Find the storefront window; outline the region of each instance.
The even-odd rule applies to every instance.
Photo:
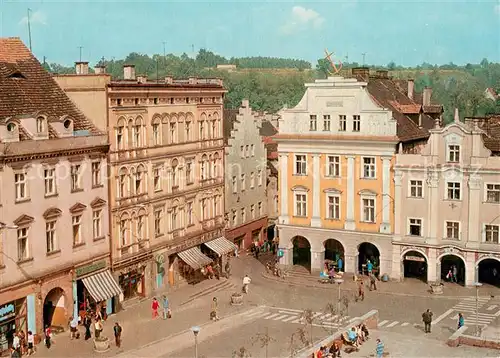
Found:
[[[24,298],[0,306],[0,354],[3,355],[7,353],[12,344],[15,332],[22,330],[27,331],[26,322],[26,299]]]
[[[124,295],[124,300],[130,299],[139,296],[144,296],[144,275],[136,271],[132,271],[119,277],[119,283]]]

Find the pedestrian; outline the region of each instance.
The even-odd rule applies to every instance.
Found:
[[[377,290],[376,283],[376,278],[374,274],[372,273],[370,273],[370,288],[369,286],[370,291],[375,290]]]
[[[151,308],[152,310],[152,319],[154,319],[158,317],[160,315],[158,314],[159,304],[157,300],[156,297],[153,297]]]
[[[11,347],[10,352],[10,357],[13,358],[20,358],[21,356],[19,352],[13,347]]]
[[[44,333],[45,337],[45,344],[48,349],[50,349],[51,345],[51,341],[52,335],[51,328],[47,325],[46,325]]]
[[[460,314],[459,312],[458,317],[458,328],[456,329],[459,329],[464,326],[464,318],[461,312]]]
[[[362,279],[358,281],[358,296],[357,300],[365,301],[364,300],[364,283],[363,279]]]
[[[367,264],[366,265],[368,274],[370,277],[371,272],[372,274],[373,269],[373,265],[370,260],[367,260]]]
[[[162,296],[163,312],[163,319],[167,319],[168,318],[169,304],[168,298],[164,295]]]
[[[452,282],[453,278],[452,275],[453,277],[452,271],[453,270],[449,269],[447,274],[446,275],[446,279],[450,282]]]
[[[26,336],[23,330],[22,329],[19,333],[20,345],[20,352],[21,356],[26,354],[27,350]]]
[[[338,272],[341,272],[343,268],[343,261],[340,257],[337,261],[337,266]]]
[[[122,327],[118,324],[120,323],[116,322],[114,328],[113,326],[114,331],[115,341],[116,347],[119,348],[121,347],[121,341]]]
[[[21,355],[21,344],[20,333],[15,333],[14,336],[12,346],[19,355],[20,357]]]
[[[377,358],[381,358],[383,356],[384,350],[384,345],[380,339],[377,339],[376,342],[377,343],[376,348],[376,356]]]
[[[256,245],[255,248],[255,258],[258,260],[259,253],[260,249],[259,245]]]
[[[239,256],[238,247],[236,246],[234,250],[234,255],[237,259]]]
[[[219,280],[220,280],[220,266],[217,261],[214,266],[214,274],[216,279]]]
[[[213,297],[211,308],[210,318],[215,321],[219,320],[219,318],[217,314],[218,306],[218,302],[216,297]]]
[[[452,274],[453,282],[458,283],[457,274],[458,274],[458,270],[456,265],[453,265],[452,268]]]
[[[94,335],[96,339],[100,338],[100,335],[103,329],[103,326],[100,318],[98,317],[96,317],[96,320],[94,324],[94,331],[95,329]]]
[[[33,331],[28,331],[27,336],[27,354],[28,356],[35,353],[34,342],[34,336],[32,332]]]
[[[225,267],[226,277],[229,278],[231,274],[231,268],[229,260],[229,258],[226,262]]]
[[[422,319],[424,324],[424,332],[427,333],[431,333],[431,329],[432,319],[433,313],[429,310],[431,309],[427,309],[422,315]]]
[[[87,340],[91,338],[91,330],[92,320],[91,315],[87,313],[84,318],[85,336],[85,340]]]
[[[78,323],[77,319],[76,319],[72,316],[71,315],[69,324],[70,328],[70,338],[72,339],[77,338],[77,329]]]

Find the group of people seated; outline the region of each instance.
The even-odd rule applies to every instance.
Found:
[[[341,350],[342,342],[338,341],[334,341],[332,345],[330,347],[326,346],[322,346],[316,353],[314,356],[316,357],[314,358],[334,358],[341,357]]]
[[[320,279],[324,280],[328,280],[333,283],[335,279],[336,278],[341,278],[342,276],[342,272],[338,271],[338,273],[335,269],[335,267],[333,264],[325,263],[323,270],[320,273]]]
[[[342,335],[342,337],[344,341],[347,345],[350,345],[357,349],[358,349],[360,345],[368,339],[369,333],[369,332],[365,324],[360,324],[358,325],[353,327],[347,332]]]

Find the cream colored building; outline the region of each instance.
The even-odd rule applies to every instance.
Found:
[[[226,251],[232,249],[224,240],[224,148],[222,126],[223,97],[225,90],[220,79],[201,79],[175,80],[169,77],[158,81],[148,81],[145,76],[136,76],[134,65],[124,65],[124,80],[113,80],[100,67],[97,74],[88,74],[88,63],[77,63],[77,75],[57,76],[56,80],[78,106],[100,128],[107,131],[111,146],[109,158],[110,166],[109,170],[112,252],[112,266],[123,290],[125,299],[149,295],[156,290],[194,279],[191,270],[197,270],[212,260],[200,252],[214,251],[214,239],[226,245]]]

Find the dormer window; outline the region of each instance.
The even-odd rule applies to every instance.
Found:
[[[72,123],[72,121],[68,119],[66,120],[65,120],[63,124],[64,126],[64,128],[69,129]]]
[[[8,125],[7,123],[7,128],[8,132],[14,132],[16,129],[16,125],[13,123],[9,123]]]
[[[36,124],[37,132],[40,133],[44,133],[45,131],[45,119],[42,117],[40,117],[36,119]]]

